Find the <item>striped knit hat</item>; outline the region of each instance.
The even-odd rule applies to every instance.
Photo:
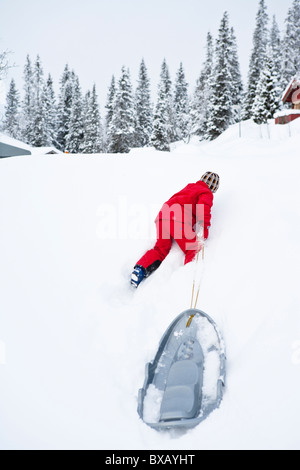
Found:
[[[219,187],[219,178],[218,174],[211,172],[207,172],[201,177],[201,181],[205,182],[209,188],[212,192],[213,193],[215,193]]]

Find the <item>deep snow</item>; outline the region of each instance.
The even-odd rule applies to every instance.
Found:
[[[300,158],[299,153],[300,119],[287,126],[259,127],[250,122],[243,123],[241,140],[238,135],[238,126],[233,126],[214,142],[204,143],[176,144],[169,154],[149,149],[134,149],[127,155],[40,155],[0,159],[0,448],[199,449],[299,449],[300,390],[299,246]],[[145,364],[154,357],[160,338],[173,319],[190,305],[194,264],[183,266],[183,256],[176,244],[158,271],[134,291],[129,287],[129,276],[135,262],[154,241],[154,218],[163,202],[188,183],[197,181],[206,170],[219,172],[222,184],[215,197],[198,306],[216,321],[225,339],[227,355],[227,384],[222,405],[207,420],[185,434],[159,433],[146,426],[139,418],[136,410],[138,389],[143,385]]]

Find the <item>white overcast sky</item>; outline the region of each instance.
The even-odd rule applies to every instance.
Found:
[[[173,81],[181,61],[192,93],[204,59],[206,36],[209,30],[215,38],[224,11],[229,11],[230,25],[234,27],[237,37],[242,73],[246,80],[256,14],[258,9],[258,0],[53,0],[0,0],[0,50],[8,49],[14,52],[10,58],[18,67],[11,70],[7,79],[2,84],[1,101],[8,88],[10,78],[14,77],[20,92],[23,86],[22,75],[27,53],[34,59],[38,53],[41,58],[45,74],[51,73],[57,90],[59,80],[66,62],[78,75],[84,93],[96,83],[102,111],[106,101],[106,97],[112,74],[118,79],[122,65],[129,67],[133,84],[135,88],[140,63],[143,56],[149,73],[153,93],[155,94],[162,61],[166,58]],[[284,30],[284,21],[293,0],[266,0],[270,18],[275,14],[281,30]]]

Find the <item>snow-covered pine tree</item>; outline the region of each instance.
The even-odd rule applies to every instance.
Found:
[[[282,42],[280,36],[280,31],[274,14],[272,25],[270,32],[270,38],[268,52],[271,56],[273,64],[273,76],[275,92],[277,96],[277,100],[278,104],[277,109],[279,109],[281,101],[282,93],[286,86],[284,83],[282,69]]]
[[[152,131],[152,110],[150,88],[150,84],[147,69],[143,58],[140,65],[138,83],[135,96],[135,146],[139,147],[143,147],[149,145],[151,135]]]
[[[4,113],[3,131],[8,135],[18,140],[21,137],[20,132],[19,111],[20,103],[19,93],[16,86],[14,79],[11,79],[9,90],[6,98],[5,115]]]
[[[113,104],[112,115],[107,134],[108,153],[128,153],[134,141],[134,125],[135,121],[134,108],[134,102],[132,92],[132,88],[129,70],[123,65],[121,72],[121,76],[119,80]]]
[[[174,131],[173,116],[171,87],[172,85],[166,60],[164,59],[161,69],[159,85],[158,86],[158,96],[154,114],[153,127],[151,138],[151,143],[157,150],[166,151],[170,151],[170,143],[173,139]]]
[[[83,153],[99,153],[103,151],[103,135],[101,123],[99,106],[98,101],[98,97],[96,91],[96,87],[94,83],[93,87],[92,92],[88,91],[85,97],[84,112],[84,130]]]
[[[29,55],[27,55],[25,64],[23,78],[24,76],[24,96],[22,104],[22,113],[20,127],[21,125],[21,130],[22,140],[27,144],[31,143],[33,137],[32,134],[32,128],[33,106],[33,73],[31,61]]]
[[[99,153],[104,151],[103,134],[103,129],[99,104],[98,96],[96,90],[96,86],[94,83],[92,91],[90,104],[91,108],[92,122],[90,133],[91,133],[91,138],[93,142],[93,153]]]
[[[57,141],[59,149],[63,151],[66,150],[66,137],[69,131],[70,120],[72,104],[73,84],[72,75],[67,64],[62,75],[60,82],[60,91],[58,101],[58,111],[57,134]]]
[[[103,137],[103,146],[105,151],[107,151],[108,145],[108,136],[107,138],[108,131],[113,114],[113,105],[115,97],[116,91],[116,87],[115,78],[113,74],[111,81],[108,92],[107,97],[105,108],[107,110],[104,122]]]
[[[174,97],[174,101],[173,108],[174,106],[175,129],[175,140],[181,140],[187,137],[189,130],[189,107],[188,88],[188,84],[185,78],[185,75],[182,63],[181,62],[176,76]]]
[[[280,31],[274,14],[270,34],[270,39],[269,43],[270,47],[270,52],[272,56],[274,62],[276,74],[277,76],[278,86],[281,90],[281,94],[285,86],[283,80],[283,73],[282,68],[283,58],[282,43],[280,35]]]
[[[110,123],[112,119],[113,113],[113,105],[115,97],[116,91],[116,87],[115,78],[113,74],[111,81],[108,93],[107,99],[107,103],[105,107],[107,110],[105,122],[106,122],[106,128],[108,128]]]
[[[195,135],[200,136],[202,140],[207,133],[208,111],[208,103],[211,91],[210,87],[214,65],[214,43],[213,38],[210,32],[208,32],[206,46],[206,58],[199,78],[197,82],[191,105],[191,127],[192,125],[191,133]]]
[[[274,63],[271,51],[269,46],[267,52],[267,56],[265,60],[265,65],[261,72],[256,91],[256,96],[251,113],[254,121],[258,124],[267,123],[269,119],[273,119],[274,113],[279,109],[279,101],[278,92],[276,87],[277,77],[276,79],[275,63]]]
[[[241,115],[241,109],[243,93],[243,85],[238,54],[237,42],[234,30],[234,28],[231,28],[230,33],[230,42],[231,40],[230,48],[229,61],[230,65],[231,81],[231,92],[233,112],[232,113],[232,119],[231,123],[235,123],[240,121]]]
[[[211,82],[211,90],[208,105],[208,117],[206,137],[208,140],[212,140],[220,135],[224,131],[226,130],[232,121],[233,112],[232,105],[232,79],[231,70],[232,48],[231,32],[229,26],[228,13],[225,12],[220,25],[216,47],[215,65]]]
[[[286,28],[285,35],[283,41],[283,65],[282,69],[283,79],[286,87],[294,76],[300,73],[300,0],[294,0],[292,6],[288,11],[288,14],[286,20]]]
[[[84,136],[82,146],[82,153],[93,153],[91,150],[91,143],[89,139],[88,132],[89,126],[90,128],[91,118],[90,110],[91,108],[90,104],[91,100],[91,92],[92,91],[88,90],[85,95],[83,99],[83,104],[82,108],[83,116],[84,132]]]
[[[66,145],[66,149],[71,153],[78,153],[83,150],[84,134],[84,130],[83,115],[82,111],[83,107],[83,103],[81,89],[78,78],[73,71],[71,74],[73,85],[72,96],[72,100],[69,124],[68,128],[68,132],[65,139]]]
[[[55,100],[55,95],[53,87],[53,81],[50,73],[44,85],[42,97],[42,101],[44,121],[45,125],[44,132],[44,146],[57,146],[56,138],[57,124],[57,112]]]
[[[33,74],[33,104],[31,110],[31,121],[32,125],[31,132],[32,136],[30,142],[30,144],[37,147],[44,146],[47,139],[46,134],[46,125],[45,121],[44,108],[42,103],[44,82],[43,75],[44,75],[42,66],[41,61],[38,54],[35,64]]]
[[[256,90],[261,71],[264,67],[268,42],[268,19],[267,8],[264,0],[260,0],[259,5],[259,9],[256,18],[256,25],[253,37],[253,47],[249,65],[248,80],[248,84],[243,105],[243,120],[251,119],[253,105],[256,95]]]

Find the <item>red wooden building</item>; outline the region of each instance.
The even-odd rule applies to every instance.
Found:
[[[289,103],[292,107],[289,109],[285,109],[275,114],[275,124],[286,124],[300,117],[300,78],[293,78],[284,92],[282,99],[283,104]]]

